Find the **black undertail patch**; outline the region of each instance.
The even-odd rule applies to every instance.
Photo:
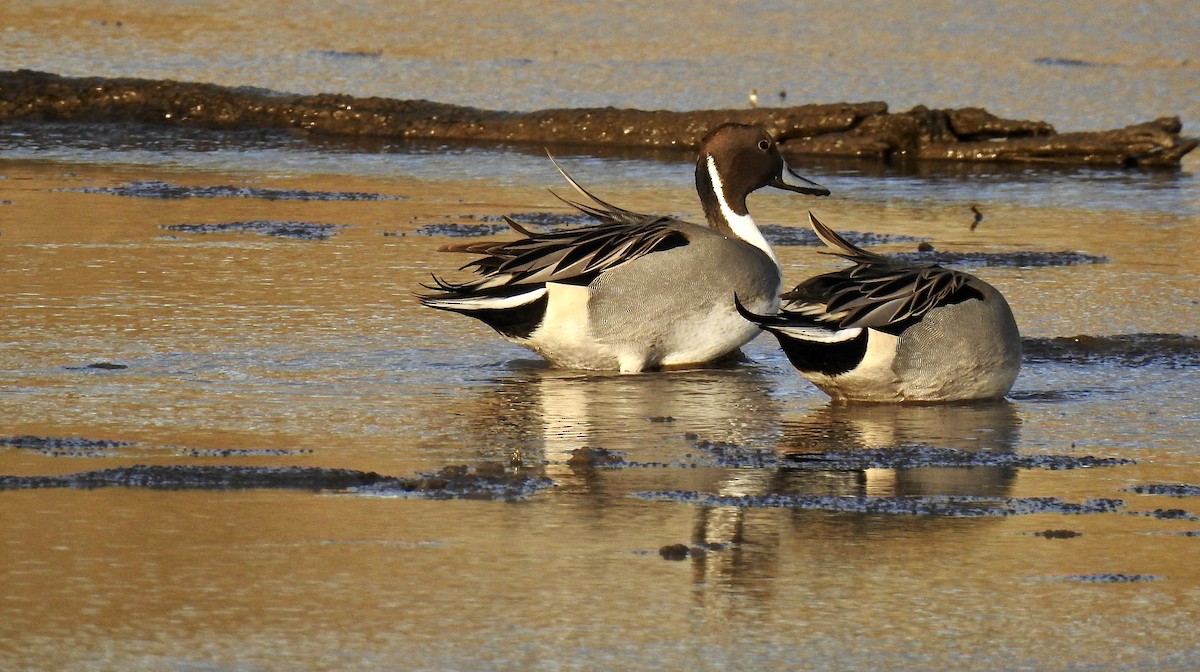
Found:
[[[864,328],[854,339],[832,343],[824,343],[791,338],[785,334],[775,333],[783,351],[793,366],[800,372],[834,376],[846,373],[857,367],[864,359],[867,349],[868,331]]]
[[[458,310],[454,311],[482,321],[503,336],[516,339],[527,339],[543,323],[548,303],[548,293],[535,300],[513,308],[499,309]]]

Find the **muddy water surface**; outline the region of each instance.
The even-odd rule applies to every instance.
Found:
[[[985,406],[837,407],[797,376],[767,337],[746,346],[752,365],[631,377],[555,371],[469,320],[419,308],[413,296],[422,281],[459,263],[436,248],[496,224],[498,214],[566,212],[545,189],[563,186],[540,150],[352,143],[269,133],[45,125],[0,127],[0,670],[523,669],[1188,669],[1200,666],[1200,498],[1197,240],[1200,206],[1194,158],[1172,173],[809,163],[798,168],[835,192],[828,200],[762,193],[750,205],[783,243],[811,207],[829,224],[902,254],[927,241],[1004,291],[1028,340],[1028,358],[1009,400]],[[592,105],[698,109],[741,105],[747,89],[786,89],[793,102],[885,99],[895,107],[982,105],[1003,116],[1047,119],[1062,130],[1116,127],[1170,113],[1197,124],[1195,29],[1186,1],[1088,9],[1040,3],[993,11],[953,1],[919,11],[901,5],[687,10],[699,29],[672,43],[676,8],[625,6],[607,9],[358,3],[352,8],[293,2],[285,12],[249,3],[1,3],[0,64],[80,75],[163,77],[304,92],[339,91],[512,109]],[[581,181],[625,208],[699,217],[687,155],[585,156],[556,152]],[[777,247],[790,282],[838,265],[811,246]],[[986,216],[973,231],[971,204]]]
[[[258,158],[242,137],[213,134],[201,152],[186,137],[131,150],[115,142],[88,146],[89,128],[9,133],[0,189],[2,280],[3,476],[38,477],[134,466],[319,467],[410,477],[456,464],[494,466],[535,483],[519,501],[430,499],[396,490],[209,488],[127,480],[116,487],[7,489],[0,492],[3,636],[13,669],[644,669],[670,663],[701,668],[817,668],[1060,669],[1112,665],[1175,669],[1200,661],[1196,633],[1198,499],[1131,487],[1199,483],[1195,260],[1197,208],[1184,176],[1101,172],[934,172],[923,175],[818,165],[803,168],[843,196],[817,201],[780,193],[755,195],[752,205],[761,222],[797,227],[810,207],[841,229],[879,234],[883,251],[912,253],[919,238],[941,251],[986,254],[973,269],[1008,294],[1034,353],[1008,402],[968,407],[838,408],[801,380],[767,338],[746,348],[755,363],[728,369],[628,376],[557,372],[466,319],[419,308],[412,295],[429,273],[456,263],[435,248],[509,213],[566,212],[545,190],[558,179],[545,158],[512,150],[283,148]],[[577,177],[626,206],[698,217],[686,161],[567,157]],[[789,279],[837,265],[810,246],[779,247]],[[1040,267],[1005,263],[1034,252],[1049,253]],[[971,232],[970,203],[979,203],[987,217]],[[1090,345],[1052,339],[1081,334],[1101,337]],[[1080,264],[1056,252],[1083,252],[1096,259]],[[1145,332],[1180,335],[1164,343]]]

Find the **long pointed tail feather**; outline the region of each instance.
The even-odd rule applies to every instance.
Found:
[[[518,233],[528,238],[533,238],[536,234],[525,228],[525,226],[508,216],[503,216],[503,220],[508,224],[508,226]]]
[[[424,306],[456,312],[471,312],[495,310],[509,310],[527,305],[541,298],[548,292],[544,286],[540,286],[522,293],[490,296],[486,295],[444,296],[420,296],[420,301]]]
[[[829,253],[860,263],[878,263],[887,260],[883,256],[865,250],[851,243],[834,230],[817,219],[811,210],[808,214],[811,227],[820,240],[830,249]]]
[[[552,190],[549,192],[560,200],[587,215],[601,221],[637,222],[643,220],[647,216],[614,205],[598,197],[578,183],[559,163],[547,149],[547,155],[557,170],[574,190],[592,202],[592,204],[581,203],[567,199]]]

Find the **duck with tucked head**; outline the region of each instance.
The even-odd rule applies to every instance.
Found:
[[[737,298],[738,312],[775,336],[793,366],[811,382],[837,400],[880,402],[937,402],[1001,398],[1011,389],[1019,371],[1022,347],[1015,319],[1004,297],[994,287],[971,275],[932,264],[917,265],[871,253],[852,244],[809,214],[811,226],[832,253],[853,263],[850,268],[813,277],[783,295],[784,304],[776,314],[762,314]]]
[[[442,250],[480,255],[461,269],[472,269],[477,277],[460,283],[434,276],[433,293],[420,297],[423,305],[468,315],[484,322],[509,341],[527,347],[559,367],[634,372],[703,365],[728,356],[761,332],[758,326],[741,316],[734,304],[734,294],[752,311],[773,312],[778,307],[782,281],[778,260],[746,208],[747,195],[766,186],[822,197],[830,191],[794,173],[786,164],[771,136],[761,127],[727,123],[714,129],[702,140],[696,166],[696,186],[708,223],[707,227],[664,216],[645,215],[616,207],[592,195],[559,168],[566,180],[590,203],[568,202],[597,221],[593,225],[534,234],[515,221],[506,220],[523,238],[510,241],[448,245]]]

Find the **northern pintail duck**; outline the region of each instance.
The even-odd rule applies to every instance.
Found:
[[[996,289],[974,276],[933,264],[919,265],[888,258],[857,247],[809,214],[811,226],[832,253],[855,264],[850,268],[813,277],[782,296],[784,303],[777,314],[762,314],[739,301],[739,313],[774,334],[791,363],[805,377],[835,399],[850,401],[901,402],[959,401],[1002,397],[1011,389],[1020,367],[1021,347],[1017,324],[1005,299]]]
[[[783,281],[776,256],[747,211],[746,197],[764,185],[811,195],[828,195],[828,190],[794,173],[786,164],[771,136],[760,127],[725,123],[703,138],[694,176],[709,228],[669,217],[640,214],[611,205],[588,192],[559,167],[566,181],[591,203],[567,202],[599,222],[593,225],[534,234],[512,219],[507,222],[525,237],[511,241],[450,245],[442,250],[482,255],[461,268],[474,270],[478,278],[459,283],[434,276],[433,294],[420,297],[425,306],[461,313],[482,320],[509,341],[530,348],[558,367],[629,372],[701,365],[727,356],[760,333],[759,328],[739,315],[733,300],[735,293],[750,309],[766,313],[777,309]]]

